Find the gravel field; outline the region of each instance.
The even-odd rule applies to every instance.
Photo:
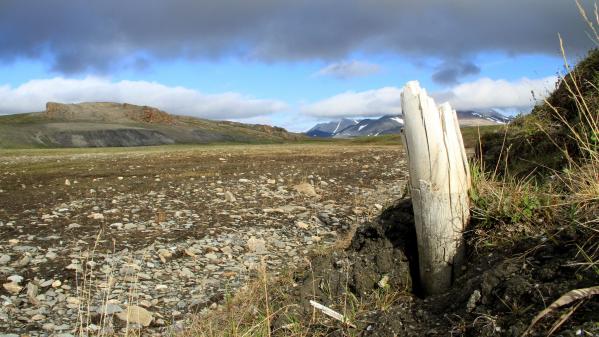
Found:
[[[194,313],[214,308],[254,276],[264,264],[272,275],[304,259],[311,250],[324,249],[349,234],[356,224],[374,216],[403,194],[407,172],[401,146],[322,144],[295,144],[289,145],[167,146],[163,147],[96,150],[42,150],[0,153],[0,287],[0,333],[17,334],[64,336],[83,334],[122,334],[125,330],[140,329],[143,335],[160,335],[186,326]]]

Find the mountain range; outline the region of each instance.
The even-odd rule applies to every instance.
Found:
[[[376,136],[390,134],[399,134],[404,124],[403,115],[387,115],[376,119],[348,119],[346,118],[335,121],[326,122],[317,124],[304,134],[311,137],[332,138],[348,138],[355,137]],[[457,111],[458,119],[461,126],[493,125],[509,123],[513,118],[507,117],[495,111],[485,112],[469,111]]]
[[[184,116],[173,115],[152,107],[106,102],[67,104],[48,102],[45,111],[0,116],[0,148],[67,147],[140,146],[174,144],[199,144],[219,142],[281,142],[291,140],[304,139],[304,135],[288,132],[282,128],[265,125],[248,124],[226,121],[216,121]]]

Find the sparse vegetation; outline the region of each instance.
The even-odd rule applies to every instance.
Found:
[[[522,116],[507,127],[466,128],[462,130],[467,147],[475,148],[477,153],[472,167],[473,187],[471,193],[473,220],[468,234],[469,268],[447,295],[431,298],[425,304],[404,289],[376,286],[367,294],[356,292],[354,281],[350,276],[343,292],[327,291],[325,297],[317,288],[331,288],[325,281],[331,270],[312,277],[285,277],[273,282],[269,287],[270,326],[266,327],[264,297],[257,291],[239,294],[234,301],[220,308],[190,330],[191,335],[210,336],[261,336],[274,335],[313,336],[334,334],[351,336],[365,333],[382,337],[385,324],[393,325],[390,319],[413,326],[399,335],[462,336],[542,336],[559,332],[564,336],[594,336],[599,334],[599,302],[595,296],[599,282],[599,159],[598,155],[599,115],[599,51],[594,50],[559,82],[556,90],[544,103],[537,106],[530,115]],[[314,282],[314,297],[323,300],[358,325],[354,329],[316,313],[293,311],[297,315],[290,318],[288,308],[302,306],[301,298],[280,291],[309,286],[306,282]],[[235,321],[250,305],[256,314],[239,329],[225,329],[226,323]],[[399,143],[398,135],[354,140],[355,143]],[[289,330],[281,331],[275,323],[282,316],[292,323],[286,326]],[[316,257],[299,269],[314,273],[311,262],[320,260]],[[433,321],[437,324],[420,325],[412,319]],[[547,310],[543,310],[562,295],[568,300],[558,300]],[[579,293],[570,291],[578,288],[586,288]],[[382,216],[373,222],[385,223]],[[208,330],[203,328],[211,324],[216,324]]]

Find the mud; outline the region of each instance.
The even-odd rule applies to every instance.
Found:
[[[289,290],[292,297],[290,302],[301,303],[301,309],[289,310],[275,321],[273,330],[278,331],[289,321],[288,317],[303,321],[315,321],[309,300],[314,300],[346,315],[355,328],[322,316],[310,326],[312,334],[336,336],[521,336],[535,315],[569,290],[598,285],[599,277],[596,270],[580,268],[575,262],[580,258],[577,246],[584,238],[575,228],[560,228],[545,235],[521,240],[508,247],[497,247],[477,252],[469,247],[467,264],[464,273],[447,293],[423,299],[418,284],[414,225],[410,200],[405,199],[385,210],[376,221],[361,225],[347,250],[326,256],[316,256],[311,261],[311,268],[296,276],[297,286]],[[599,336],[599,299],[595,297],[585,301],[556,332],[554,336]],[[372,303],[373,294],[390,293],[391,289],[396,294],[392,305],[364,305],[362,309],[348,308],[348,298],[353,299],[352,303]],[[563,310],[547,316],[536,325],[530,336],[546,336],[552,324],[563,314]],[[387,286],[379,284],[386,274],[389,278]]]

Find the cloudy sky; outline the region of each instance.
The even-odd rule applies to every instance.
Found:
[[[307,0],[113,0],[91,1],[69,0],[0,0],[0,114],[43,110],[45,102],[113,101],[155,106],[172,113],[209,118],[275,124],[296,131],[304,131],[318,121],[346,117],[366,117],[400,113],[399,92],[408,80],[417,80],[440,101],[448,100],[458,109],[499,109],[507,113],[527,112],[534,103],[532,91],[537,100],[553,88],[557,74],[564,71],[557,34],[563,36],[569,60],[577,61],[593,46],[573,0]],[[592,0],[580,0],[584,6],[591,7]]]

